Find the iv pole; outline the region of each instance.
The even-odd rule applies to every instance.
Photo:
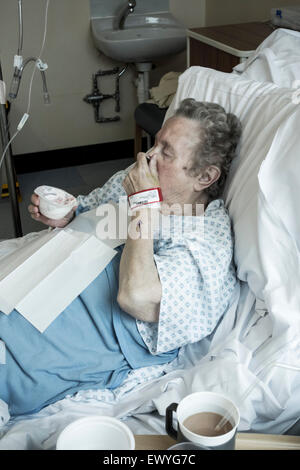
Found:
[[[11,149],[10,144],[4,158],[7,177],[7,181],[9,194],[12,210],[15,237],[19,237],[23,236],[21,222],[18,200],[17,196],[16,183],[17,183],[15,174],[12,154]],[[9,140],[8,127],[8,123],[5,105],[0,103],[0,129],[2,145],[3,151],[8,144]],[[2,69],[1,64],[1,58],[0,60],[0,80],[3,81]]]
[[[41,49],[38,58],[34,57],[30,57],[23,61],[22,53],[23,39],[23,27],[22,4],[22,0],[18,0],[19,39],[18,44],[18,51],[14,58],[14,73],[9,95],[14,100],[17,96],[22,75],[25,66],[30,62],[34,61],[36,66],[40,70],[43,82],[43,92],[45,104],[50,104],[49,95],[46,82],[45,71],[48,65],[43,63],[40,58],[44,47],[46,37],[48,8],[50,0],[46,0],[45,21],[45,25],[43,41]],[[22,237],[22,232],[20,215],[16,187],[16,178],[8,130],[8,123],[5,106],[5,100],[0,101],[0,134],[2,141],[3,149],[6,150],[4,157],[8,182],[8,187],[12,207],[15,237]],[[34,76],[34,71],[31,77],[28,106],[27,111],[23,116],[17,128],[17,131],[13,139],[21,129],[29,116],[29,112],[32,80]],[[3,83],[3,78],[0,58],[0,79]]]

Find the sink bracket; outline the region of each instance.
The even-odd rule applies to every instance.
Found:
[[[85,96],[83,100],[94,107],[95,121],[98,123],[104,123],[116,121],[120,121],[120,116],[108,117],[104,117],[100,116],[100,107],[103,100],[110,99],[115,99],[115,112],[120,112],[120,97],[119,80],[121,76],[126,71],[127,65],[120,71],[120,67],[115,67],[114,69],[106,70],[99,70],[97,73],[93,74],[92,80],[93,84],[93,90],[91,94]],[[115,92],[112,94],[105,94],[101,93],[98,85],[100,78],[109,75],[116,75],[115,80]]]

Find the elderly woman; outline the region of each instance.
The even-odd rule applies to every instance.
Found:
[[[176,357],[181,346],[198,341],[212,333],[227,308],[237,282],[232,261],[233,244],[229,217],[220,198],[230,164],[235,154],[241,131],[239,120],[217,104],[197,102],[191,98],[183,101],[173,117],[167,120],[156,136],[154,147],[146,154],[138,154],[136,163],[115,175],[101,188],[96,189],[87,196],[78,196],[77,214],[111,201],[118,202],[120,197],[126,195],[135,208],[132,214],[138,236],[128,235],[126,242],[103,272],[88,286],[42,334],[14,310],[8,317],[0,312],[0,336],[7,345],[7,364],[0,366],[0,398],[8,403],[11,415],[37,411],[46,405],[82,389],[117,388],[134,369],[168,363]],[[74,216],[74,211],[60,221],[48,220],[40,213],[38,196],[33,195],[29,210],[33,218],[51,226],[65,227]],[[149,223],[157,212],[171,222],[166,230],[161,226],[150,227]],[[153,188],[162,201],[153,205]],[[203,230],[199,230],[198,220],[204,223]],[[204,208],[204,215],[198,212],[199,207]],[[185,215],[186,206],[191,210]]]

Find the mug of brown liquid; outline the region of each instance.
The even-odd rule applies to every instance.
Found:
[[[220,394],[212,392],[197,392],[187,396],[178,403],[173,403],[168,406],[166,410],[166,430],[170,437],[174,438],[179,442],[189,442],[198,445],[200,449],[227,450],[233,450],[235,447],[236,434],[240,419],[239,411],[232,401]],[[173,426],[173,413],[177,414],[177,431]]]

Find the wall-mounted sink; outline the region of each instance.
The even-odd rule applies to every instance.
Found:
[[[126,63],[149,62],[164,56],[178,53],[184,50],[186,46],[186,29],[169,13],[145,14],[130,14],[126,20],[124,29],[114,29],[114,18],[95,18],[91,19],[91,26],[93,38],[97,49],[109,57],[117,61]]]

